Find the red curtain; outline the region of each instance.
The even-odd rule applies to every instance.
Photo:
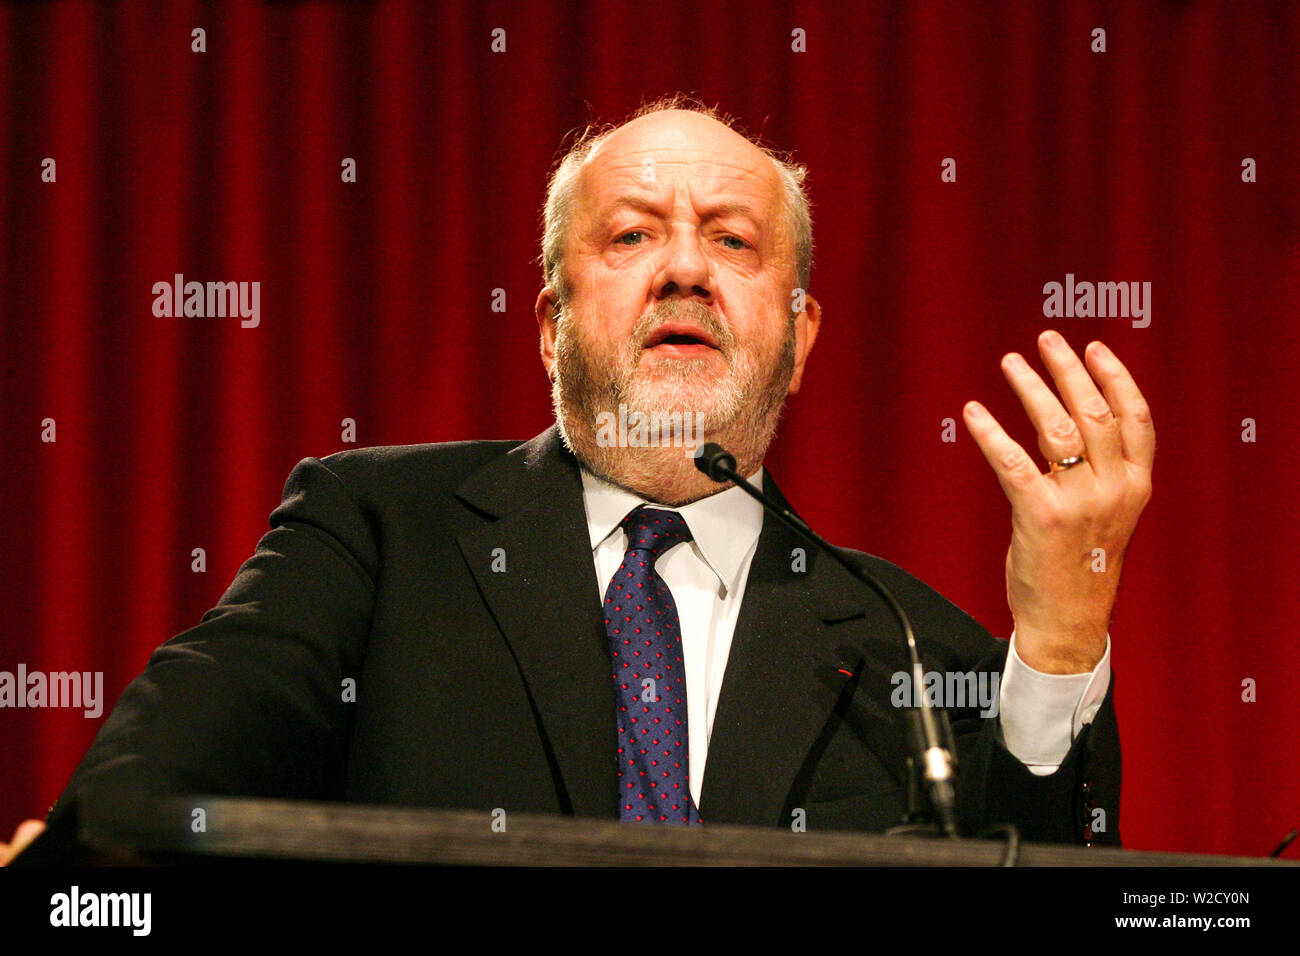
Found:
[[[665,92],[694,92],[810,166],[818,254],[811,287],[826,311],[821,340],[767,463],[806,518],[833,540],[885,556],[927,580],[1001,636],[1010,631],[1003,576],[1010,507],[960,421],[963,402],[978,397],[1031,449],[1032,431],[997,367],[1005,350],[1033,354],[1036,333],[1055,326],[1077,347],[1102,337],[1131,368],[1153,407],[1159,439],[1154,496],[1130,550],[1111,635],[1124,760],[1123,832],[1130,847],[1265,854],[1300,818],[1298,589],[1294,585],[1300,265],[1296,5],[1271,3],[868,4],[664,3],[0,3],[0,294],[4,402],[0,669],[103,671],[106,711],[158,643],[198,622],[252,551],[294,463],[345,448],[342,420],[355,420],[357,445],[532,436],[552,419],[532,315],[544,181],[563,134],[593,118],[612,119]],[[0,831],[46,810],[102,722],[69,709],[0,709]],[[1150,327],[1115,318],[1043,318],[1044,283],[1077,280],[1151,282]],[[187,280],[260,282],[260,322],[155,316],[153,284]],[[956,182],[940,181],[944,159],[956,160]]]

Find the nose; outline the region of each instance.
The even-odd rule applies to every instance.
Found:
[[[674,295],[686,297],[698,297],[707,303],[712,301],[714,293],[711,263],[702,245],[702,240],[695,227],[679,223],[666,245],[664,262],[656,279],[655,290],[657,298],[664,299]]]

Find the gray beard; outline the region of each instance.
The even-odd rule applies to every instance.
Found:
[[[556,353],[551,394],[558,427],[566,447],[596,476],[652,502],[679,507],[727,488],[701,474],[680,443],[664,442],[658,447],[639,447],[598,441],[597,426],[603,414],[616,418],[621,410],[630,417],[639,414],[656,423],[680,422],[684,413],[701,427],[686,430],[692,439],[702,431],[704,440],[718,443],[735,456],[739,473],[748,475],[757,470],[777,430],[794,364],[794,328],[792,317],[776,363],[764,379],[755,357],[737,349],[733,334],[699,303],[669,300],[634,328],[624,353],[616,359],[602,363],[595,358],[562,306],[557,316]],[[657,370],[654,382],[638,377],[634,362],[648,333],[673,317],[694,320],[717,340],[729,368],[725,379],[710,387],[702,376],[706,360],[683,359]]]

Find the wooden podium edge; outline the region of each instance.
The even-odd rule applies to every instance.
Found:
[[[103,861],[211,863],[226,861],[449,866],[1000,866],[1008,855],[1006,843],[989,840],[946,840],[846,832],[788,832],[783,829],[728,825],[638,827],[611,820],[508,813],[504,811],[464,811],[210,796],[100,796],[78,800],[76,840],[84,855]],[[1021,843],[1014,864],[1021,866],[1181,867],[1300,866],[1271,858],[1137,851],[1110,848]]]

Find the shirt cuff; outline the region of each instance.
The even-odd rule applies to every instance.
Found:
[[[1044,776],[1054,773],[1083,727],[1093,720],[1105,697],[1110,681],[1110,639],[1108,635],[1104,654],[1092,672],[1066,675],[1047,674],[1028,667],[1017,654],[1013,630],[999,692],[1000,726],[1006,748],[1034,774]]]

